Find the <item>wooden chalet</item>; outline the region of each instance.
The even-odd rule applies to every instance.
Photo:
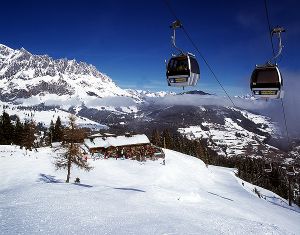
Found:
[[[107,133],[105,134],[97,134],[90,136],[84,140],[84,144],[89,151],[93,156],[94,154],[106,158],[114,157],[115,158],[121,158],[119,157],[125,158],[141,160],[145,160],[147,158],[153,159],[164,158],[164,154],[161,148],[158,147],[151,144],[148,138],[145,134],[127,134],[119,136],[112,134]]]
[[[91,136],[84,140],[84,143],[91,153],[102,152],[111,149],[126,147],[133,147],[150,145],[150,142],[148,138],[145,134],[141,134],[135,135],[127,134],[120,136],[115,135],[113,134],[108,133],[104,134],[96,134]]]

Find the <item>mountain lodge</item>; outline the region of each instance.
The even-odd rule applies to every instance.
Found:
[[[90,136],[84,140],[84,144],[88,149],[92,156],[96,155],[97,156],[105,158],[110,158],[110,157],[126,159],[135,159],[141,161],[145,160],[148,158],[152,160],[159,158],[164,158],[164,154],[162,149],[158,147],[151,144],[148,138],[145,134],[138,134],[134,135],[127,133],[124,135],[119,136],[108,133],[103,134],[97,134]]]

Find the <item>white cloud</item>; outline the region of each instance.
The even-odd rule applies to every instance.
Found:
[[[153,102],[154,104],[161,105],[169,106],[172,105],[191,105],[195,106],[208,105],[227,106],[231,106],[232,107],[233,105],[227,97],[218,96],[212,95],[198,95],[182,94],[184,95],[168,96],[161,98],[150,98],[146,100]],[[235,98],[231,97],[236,106],[245,109],[252,109],[258,110],[266,108],[269,104],[262,100]]]

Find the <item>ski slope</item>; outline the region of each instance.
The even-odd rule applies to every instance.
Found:
[[[81,184],[65,183],[66,171],[56,171],[52,162],[57,153],[49,148],[42,148],[35,152],[27,152],[14,146],[0,146],[0,234],[174,234],[300,234],[300,210],[295,207],[283,207],[259,198],[252,191],[253,185],[245,183],[242,187],[241,180],[235,177],[232,169],[211,166],[207,168],[203,162],[198,159],[166,149],[166,165],[162,165],[160,161],[149,161],[142,164],[136,161],[111,159],[105,160],[89,160],[94,169],[88,173],[74,168],[71,173],[71,182],[78,176],[81,180]],[[272,192],[263,189],[265,194]]]

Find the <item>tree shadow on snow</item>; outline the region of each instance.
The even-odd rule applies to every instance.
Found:
[[[84,184],[78,183],[73,183],[73,184],[78,186],[90,188],[94,186],[91,185]]]
[[[219,197],[230,201],[234,201],[234,200],[220,195],[215,193],[209,192],[208,190],[208,193]]]
[[[49,183],[63,183],[62,180],[56,179],[55,180],[55,176],[43,174],[40,173],[39,176],[40,176],[38,181],[40,182]]]
[[[292,208],[292,207],[287,204],[289,203],[285,203],[284,201],[285,205],[281,205],[278,203],[266,200],[268,201],[266,202],[268,202],[274,205],[287,209],[295,212],[300,213],[300,206],[299,208],[296,204],[295,207],[297,208]]]
[[[146,191],[138,189],[132,188],[125,188],[121,187],[123,188],[112,188],[115,189],[120,190],[131,191],[142,192],[146,192]]]

